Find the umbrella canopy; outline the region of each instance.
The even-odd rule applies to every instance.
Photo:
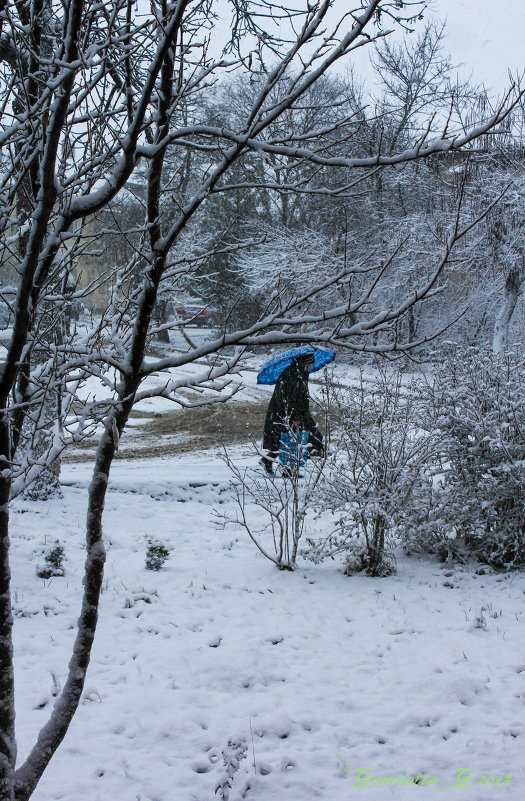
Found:
[[[336,355],[335,352],[327,348],[307,346],[297,347],[284,352],[273,357],[264,364],[258,373],[257,380],[257,384],[275,384],[283,371],[296,359],[302,356],[313,355],[314,361],[311,371],[317,371],[334,360]]]

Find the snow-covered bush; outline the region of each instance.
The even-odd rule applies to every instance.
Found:
[[[63,546],[57,539],[53,546],[44,553],[44,565],[37,565],[37,575],[39,578],[48,579],[54,577],[63,577],[65,574],[65,565],[64,567],[65,551]]]
[[[162,568],[164,564],[169,557],[171,550],[158,540],[151,537],[147,539],[147,547],[145,561],[145,567],[147,570],[158,571]]]
[[[47,418],[54,416],[58,400],[49,393],[50,397],[47,405],[43,405],[37,420],[33,420],[28,417],[24,422],[19,446],[22,458],[25,465],[25,476],[26,486],[23,493],[24,500],[31,501],[45,501],[53,499],[61,499],[63,494],[60,482],[61,461],[59,456],[44,467],[52,448],[54,435],[57,429],[56,422]]]
[[[450,358],[436,373],[429,391],[427,408],[433,424],[439,428],[444,469],[441,485],[436,492],[430,523],[436,537],[441,539],[441,552],[445,544],[444,536],[457,540],[478,560],[498,568],[511,568],[525,563],[525,361],[517,350],[497,357],[488,352],[471,351],[458,358]]]
[[[404,379],[399,372],[380,367],[376,377],[365,380],[362,374],[359,386],[342,390],[334,389],[332,394],[340,429],[334,452],[328,462],[319,506],[321,510],[329,510],[335,518],[335,526],[329,536],[320,541],[310,540],[310,557],[316,560],[342,553],[345,562],[345,572],[351,573],[364,570],[371,576],[387,575],[395,570],[393,544],[400,537],[413,537],[427,515],[431,500],[431,482],[429,466],[434,445],[432,437],[417,428],[418,391],[415,381]]]

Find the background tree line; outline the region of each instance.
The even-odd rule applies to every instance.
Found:
[[[434,254],[445,242],[461,202],[462,222],[474,221],[504,193],[504,197],[485,216],[483,222],[457,246],[440,277],[440,290],[419,306],[411,306],[398,322],[398,330],[387,334],[424,343],[438,331],[451,330],[431,347],[440,352],[452,341],[468,346],[490,342],[498,353],[505,349],[511,323],[521,335],[524,312],[519,302],[524,275],[523,105],[518,105],[496,132],[479,138],[469,150],[376,170],[364,168],[349,172],[285,154],[246,152],[209,196],[208,206],[197,214],[185,233],[184,246],[198,268],[172,282],[157,313],[159,322],[168,323],[184,292],[218,308],[216,323],[230,330],[250,324],[263,310],[275,281],[286,283],[288,293],[298,292],[313,275],[329,278],[350,261],[366,266],[367,271],[381,270],[395,248],[400,249],[383,276],[378,297],[383,304],[396,304],[417,276],[431,276]],[[367,159],[379,150],[387,154],[417,146],[419,140],[452,120],[467,130],[470,122],[492,109],[483,88],[455,83],[453,66],[446,55],[443,28],[430,22],[421,36],[402,47],[380,41],[375,52],[376,87],[372,98],[354,72],[321,78],[305,95],[299,108],[284,114],[266,130],[265,141],[310,143],[329,160],[348,155]],[[107,264],[113,268],[128,261],[139,244],[145,190],[139,179],[130,191],[123,193],[97,220],[97,258],[103,246]],[[232,75],[223,77],[206,96],[184,108],[184,121],[235,128],[260,90],[261,77]],[[167,215],[176,210],[181,193],[190,192],[209,170],[210,150],[205,145],[167,158],[168,180],[161,199]],[[366,282],[355,274],[351,291],[358,293]],[[348,297],[340,286],[330,289],[332,299]],[[293,82],[292,76],[278,88],[284,94]],[[157,337],[169,343],[167,329]]]

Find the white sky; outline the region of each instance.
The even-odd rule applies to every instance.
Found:
[[[525,52],[523,41],[525,30],[525,0],[433,0],[432,5],[436,17],[447,20],[447,36],[445,47],[450,53],[455,64],[463,64],[461,71],[462,75],[472,76],[473,82],[483,82],[489,91],[500,92],[508,85],[508,74],[509,68],[514,75],[525,72]]]
[[[423,28],[430,16],[447,22],[444,50],[449,53],[461,76],[471,78],[473,84],[484,84],[491,94],[501,94],[509,84],[508,73],[510,69],[514,76],[525,71],[525,49],[523,42],[525,31],[525,0],[429,0],[429,9],[416,30]],[[366,74],[367,66],[364,58],[359,62],[358,71]],[[342,5],[348,0],[339,0]]]

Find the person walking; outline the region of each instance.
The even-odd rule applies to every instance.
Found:
[[[281,435],[293,431],[300,432],[309,431],[308,453],[312,455],[323,455],[323,437],[310,411],[308,383],[310,371],[314,364],[314,354],[307,353],[293,359],[290,365],[286,367],[277,380],[273,394],[269,404],[264,425],[263,448],[267,454],[261,459],[267,474],[273,474],[273,462],[278,455],[280,449]]]

